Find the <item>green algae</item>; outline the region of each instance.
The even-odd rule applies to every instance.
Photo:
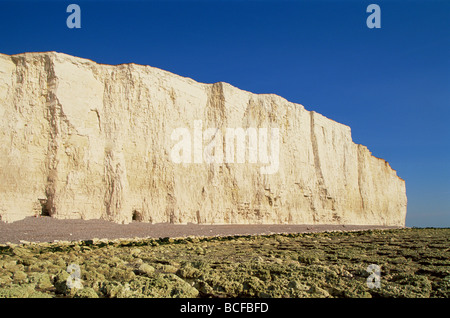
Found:
[[[179,297],[306,297],[311,298],[332,297],[355,298],[386,297],[391,298],[450,297],[450,253],[449,249],[450,229],[399,229],[350,232],[333,232],[298,234],[280,234],[255,236],[199,237],[102,241],[92,240],[79,242],[37,243],[18,245],[0,245],[0,297],[23,298],[34,297],[127,298],[156,297],[160,298]],[[370,288],[367,283],[372,274],[366,270],[371,263],[380,267],[380,288]],[[75,274],[67,269],[70,264],[78,265],[81,286],[69,288],[67,282]]]
[[[7,287],[0,287],[0,298],[50,298],[53,296],[47,293],[41,292],[37,290],[35,284],[26,284],[20,285],[14,284]]]

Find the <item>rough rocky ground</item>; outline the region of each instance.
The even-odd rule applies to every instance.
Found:
[[[450,229],[392,229],[362,231],[230,236],[169,238],[155,239],[88,240],[75,242],[8,244],[0,244],[0,297],[191,297],[348,297],[352,298],[369,297],[450,297],[450,253],[449,249]],[[381,267],[380,288],[368,288],[367,279],[374,276],[366,270],[371,263]]]

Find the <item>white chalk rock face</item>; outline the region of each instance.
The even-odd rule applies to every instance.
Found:
[[[126,224],[134,220],[156,223],[261,224],[349,224],[405,226],[407,201],[405,183],[384,160],[373,157],[367,147],[353,143],[350,128],[273,94],[255,94],[238,89],[226,83],[204,84],[153,67],[131,64],[111,66],[55,52],[0,55],[0,219],[9,222],[42,213],[61,219],[103,219]]]

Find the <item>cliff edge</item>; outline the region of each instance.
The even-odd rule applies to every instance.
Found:
[[[102,65],[89,60],[53,52],[0,55],[0,220],[8,222],[43,213],[60,219],[104,219],[119,223],[128,223],[134,220],[149,222],[224,224],[347,224],[405,226],[407,200],[405,183],[385,161],[374,157],[366,147],[353,143],[350,128],[273,94],[255,94],[238,89],[226,83],[204,84],[153,67],[132,64]]]

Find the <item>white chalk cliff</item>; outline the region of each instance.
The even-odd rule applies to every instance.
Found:
[[[152,67],[132,64],[106,65],[60,53],[47,52],[10,55],[0,55],[0,220],[10,222],[43,212],[60,219],[104,219],[120,223],[128,223],[134,219],[146,222],[196,223],[297,224],[351,224],[404,226],[407,206],[405,183],[384,160],[374,157],[366,147],[353,143],[350,128],[273,94],[255,94],[238,89],[226,83],[205,84]],[[171,156],[175,143],[172,134],[175,129],[185,127],[195,136],[195,123],[201,122],[203,131],[216,127],[222,134],[224,143],[227,128],[279,128],[279,161],[273,173],[261,173],[262,162],[202,162],[176,163]]]

